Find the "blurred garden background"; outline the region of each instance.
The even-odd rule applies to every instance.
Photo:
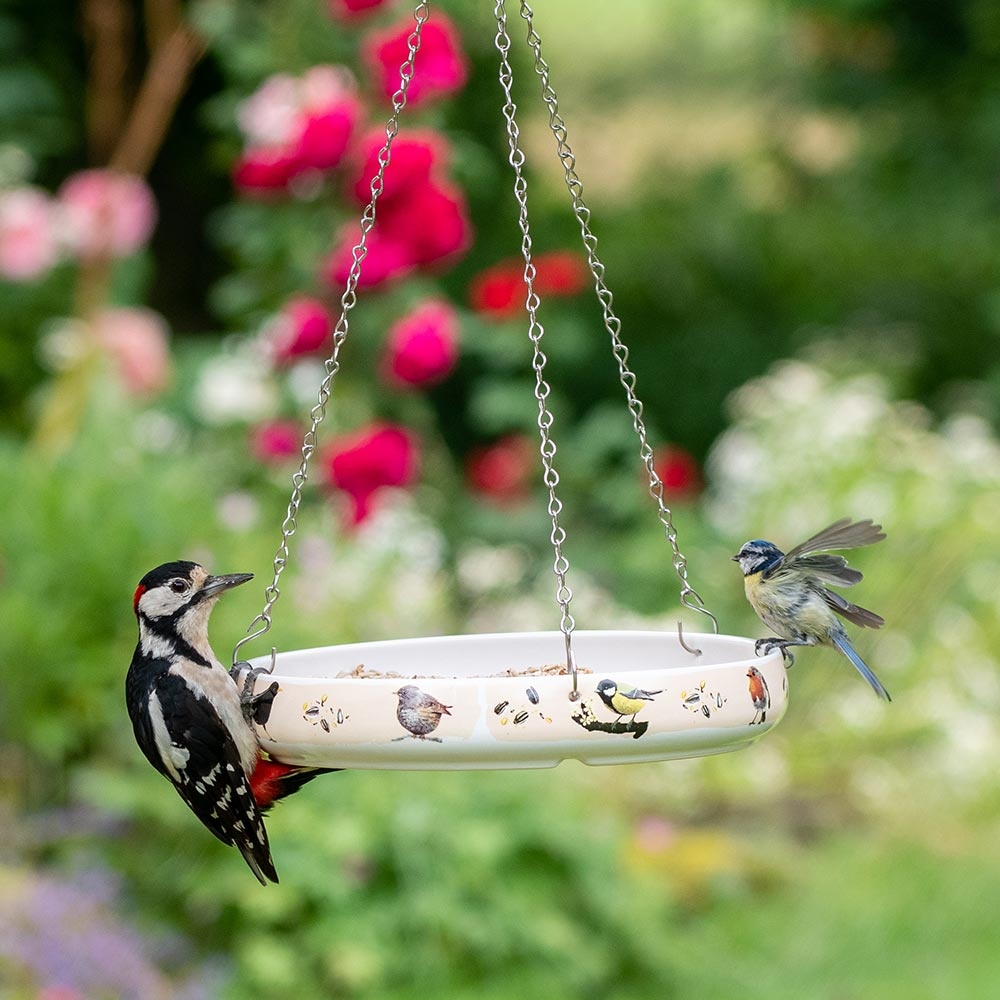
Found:
[[[857,597],[889,622],[857,643],[894,696],[885,707],[833,651],[803,651],[791,675],[791,706],[781,726],[750,750],[714,758],[592,770],[569,762],[549,772],[351,773],[325,777],[276,810],[269,823],[281,885],[262,890],[234,852],[215,842],[137,751],[123,705],[123,679],[136,637],[130,597],[143,572],[170,558],[197,558],[215,572],[254,571],[259,580],[225,598],[213,620],[213,644],[223,660],[262,604],[304,430],[320,381],[413,14],[404,0],[8,0],[0,14],[0,995],[9,998],[480,998],[801,997],[849,1000],[994,996],[1000,975],[995,898],[1000,894],[1000,284],[1000,8],[990,0],[622,0],[539,0],[535,21],[573,146],[691,581],[730,634],[761,635],[729,556],[751,536],[788,546],[840,516],[876,518],[889,539],[853,560],[867,575]],[[281,648],[405,636],[557,627],[514,202],[497,74],[493,3],[434,2],[394,152],[270,637]],[[507,3],[524,146],[575,617],[580,628],[705,626],[679,605],[669,549],[655,515],[515,4]]]

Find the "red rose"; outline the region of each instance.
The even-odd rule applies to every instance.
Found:
[[[466,458],[466,480],[472,491],[502,505],[509,504],[525,498],[529,494],[531,479],[534,473],[537,450],[529,438],[521,434],[511,434],[500,439],[492,444],[474,449]]]
[[[568,296],[577,294],[585,288],[591,276],[586,260],[581,254],[571,251],[558,250],[540,254],[533,260],[536,268],[535,288],[539,295]]]
[[[470,285],[469,294],[470,304],[474,311],[487,318],[504,319],[516,316],[524,307],[526,291],[523,279],[523,263],[516,261],[505,261],[489,267],[474,277]]]
[[[700,470],[696,461],[690,453],[676,445],[665,445],[654,452],[654,469],[663,483],[665,496],[681,499],[691,498],[701,490],[702,482]]]
[[[471,307],[483,317],[495,319],[508,319],[523,313],[526,294],[523,275],[525,266],[519,257],[497,263],[483,271],[471,281],[469,293]],[[535,271],[534,287],[539,296],[571,296],[585,289],[590,274],[585,260],[580,254],[570,251],[558,250],[536,255],[533,259]]]

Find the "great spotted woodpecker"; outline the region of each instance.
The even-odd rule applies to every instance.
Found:
[[[262,816],[269,807],[328,769],[296,767],[263,757],[251,722],[258,714],[261,696],[246,697],[212,651],[208,637],[208,619],[220,594],[253,578],[247,573],[213,576],[195,562],[179,561],[164,564],[145,575],[136,589],[133,602],[140,635],[126,679],[126,703],[138,745],[153,767],[168,779],[201,822],[224,843],[236,846],[261,884],[278,881]],[[268,690],[271,700],[277,687]]]

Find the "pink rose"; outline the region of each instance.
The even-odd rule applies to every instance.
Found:
[[[387,339],[383,370],[388,380],[399,386],[431,385],[441,381],[450,373],[456,363],[458,351],[458,317],[452,306],[446,302],[431,300],[423,303],[392,326]]]
[[[295,164],[293,176],[308,169],[329,170],[339,165],[345,154],[359,114],[359,107],[355,105],[345,105],[329,111],[306,118],[292,154],[292,159]]]
[[[362,266],[358,288],[371,288],[408,273],[414,266],[408,247],[384,238],[376,227],[369,235],[366,242],[367,251]],[[348,224],[339,231],[337,245],[322,268],[322,277],[332,286],[341,287],[345,284],[354,259],[353,252],[361,233],[358,225]]]
[[[147,184],[141,177],[100,168],[77,172],[66,180],[60,189],[58,197],[65,227],[65,238],[72,253],[84,259],[91,259],[105,256],[124,257],[141,248],[148,240],[154,227],[157,213],[155,201]]]
[[[415,60],[413,76],[408,88],[408,104],[415,105],[454,92],[464,85],[468,76],[468,61],[461,48],[459,35],[452,21],[436,11],[432,19],[427,21],[422,28],[421,46]],[[364,54],[377,87],[390,101],[400,85],[400,67],[408,57],[408,40],[415,23],[408,18],[383,32],[372,34]]]
[[[284,191],[295,178],[306,172],[333,170],[343,159],[362,112],[353,75],[343,66],[319,65],[311,68],[299,77],[282,74],[272,76],[241,104],[238,114],[240,126],[247,139],[247,145],[234,167],[233,178],[237,187],[249,193]]]
[[[376,223],[368,238],[368,252],[362,266],[360,287],[370,287],[404,275],[418,267],[431,265],[459,255],[471,246],[472,234],[464,194],[456,187],[443,181],[429,181],[411,187],[377,210]],[[352,225],[341,231],[340,239],[324,270],[327,280],[336,286],[344,285],[353,259],[352,250],[359,238],[359,228]]]
[[[351,501],[352,524],[359,524],[372,514],[374,498],[381,489],[392,487],[398,488],[410,484],[416,476],[418,464],[418,445],[410,432],[397,425],[376,423],[333,442],[326,454],[327,478],[329,485],[346,493]]]
[[[472,491],[500,505],[508,505],[524,499],[529,495],[531,479],[535,471],[537,448],[528,437],[522,434],[510,434],[493,443],[472,450],[465,461],[466,481]]]
[[[249,145],[257,147],[279,147],[290,143],[297,135],[301,103],[298,79],[290,74],[282,73],[273,75],[263,82],[255,92],[241,102],[237,110],[237,121]]]
[[[368,15],[386,4],[386,0],[328,0],[329,9],[332,15],[339,20],[349,21]]]
[[[301,453],[304,431],[294,421],[272,421],[259,425],[251,431],[250,447],[252,453],[261,463],[269,465],[282,464],[288,459]]]
[[[442,136],[430,130],[415,132],[401,132],[393,143],[391,159],[385,173],[385,184],[377,205],[375,226],[368,237],[368,252],[362,267],[360,287],[371,287],[404,275],[416,268],[431,265],[464,252],[471,245],[472,235],[464,193],[444,175],[449,147]],[[345,282],[353,260],[352,251],[358,240],[359,228],[355,225],[341,229],[337,245],[324,269],[327,280],[336,287]],[[370,184],[377,170],[378,154],[385,137],[372,133],[364,139],[361,150],[360,175],[351,188],[358,202],[365,205],[370,199]]]
[[[58,261],[57,221],[55,204],[45,191],[32,187],[23,187],[0,192],[0,276],[15,281],[30,281],[47,273]]]
[[[391,161],[385,172],[383,189],[379,201],[380,206],[400,196],[413,187],[429,181],[433,169],[441,171],[448,165],[448,144],[441,134],[431,130],[419,131],[399,131],[392,144]],[[371,183],[378,170],[378,154],[386,139],[383,131],[369,133],[361,142],[361,173],[352,190],[359,205],[366,205],[371,199]]]
[[[168,330],[166,322],[158,313],[143,307],[104,308],[95,318],[93,328],[94,338],[114,362],[121,383],[130,394],[136,397],[147,397],[161,392],[168,385],[170,377],[170,362],[168,344]]]
[[[463,191],[455,185],[445,180],[432,181],[412,187],[405,196],[392,202],[376,223],[385,238],[404,245],[409,249],[412,262],[416,265],[430,265],[466,251],[472,243],[472,232]]]
[[[233,179],[236,186],[245,192],[252,193],[262,193],[286,190],[287,186],[299,170],[299,163],[295,151],[282,147],[248,148],[238,159],[233,170]]]
[[[324,303],[315,298],[307,296],[296,296],[287,301],[275,318],[271,328],[273,357],[277,363],[286,363],[298,357],[315,353],[327,347],[334,327],[333,318]]]

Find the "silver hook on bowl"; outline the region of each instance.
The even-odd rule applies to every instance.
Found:
[[[703,651],[699,648],[689,646],[686,642],[683,635],[683,626],[682,622],[678,620],[677,625],[678,641],[682,648],[693,655],[697,656],[701,656]]]
[[[571,641],[571,633],[567,631],[565,634],[566,658],[567,667],[572,677],[572,688],[569,694],[569,699],[575,702],[581,697],[578,687],[578,672],[574,654],[573,653]]]

